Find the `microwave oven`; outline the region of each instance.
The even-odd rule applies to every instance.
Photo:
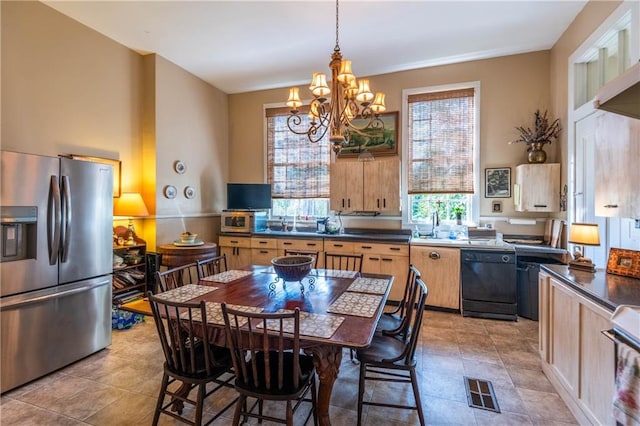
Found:
[[[221,215],[221,232],[226,233],[247,233],[262,232],[266,230],[267,222],[267,212],[263,211],[224,211]]]

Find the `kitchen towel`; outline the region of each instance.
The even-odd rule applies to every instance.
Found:
[[[618,343],[615,389],[614,396],[612,414],[615,420],[624,426],[640,426],[640,355],[637,351],[623,343]]]

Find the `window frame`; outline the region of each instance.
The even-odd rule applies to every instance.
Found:
[[[475,110],[474,125],[474,154],[473,159],[474,165],[473,180],[474,190],[473,194],[468,194],[471,198],[471,203],[470,210],[467,215],[467,221],[475,223],[479,223],[480,217],[480,171],[481,167],[480,160],[480,102],[481,88],[480,81],[467,82],[407,89],[402,89],[402,106],[401,110],[402,120],[402,165],[401,188],[402,205],[406,207],[402,209],[402,226],[405,228],[410,228],[418,224],[423,224],[423,222],[414,222],[410,221],[410,216],[411,206],[409,201],[408,186],[408,177],[410,160],[409,157],[409,104],[408,99],[410,95],[474,88],[474,106]]]

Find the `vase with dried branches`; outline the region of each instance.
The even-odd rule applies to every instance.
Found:
[[[556,119],[550,123],[546,111],[542,113],[537,109],[534,115],[534,124],[532,128],[521,126],[515,128],[520,134],[520,138],[509,143],[516,143],[523,142],[527,144],[528,160],[529,163],[544,163],[546,160],[546,153],[543,149],[545,144],[550,144],[553,140],[558,138],[560,131],[560,120]]]

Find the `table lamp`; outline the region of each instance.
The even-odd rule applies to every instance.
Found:
[[[122,193],[119,198],[114,198],[114,216],[128,217],[129,221],[128,226],[128,238],[124,245],[136,245],[133,236],[135,232],[133,222],[133,217],[146,217],[149,213],[140,194],[138,193]]]
[[[568,241],[570,243],[586,246],[599,246],[600,244],[598,224],[578,223],[573,223],[571,226]],[[593,264],[591,259],[584,257],[582,252],[576,248],[573,255],[574,259],[569,262],[569,268],[575,269],[579,269],[584,271],[595,272],[595,265]]]

